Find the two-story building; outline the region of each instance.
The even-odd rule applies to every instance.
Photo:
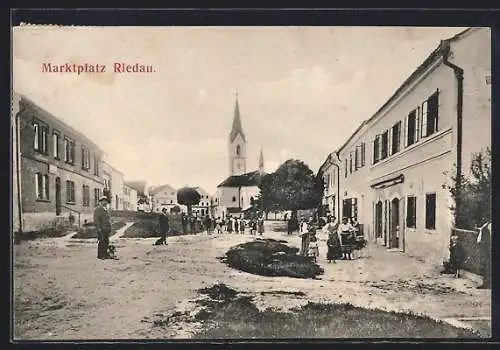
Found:
[[[107,159],[107,155],[104,155],[102,165],[102,174],[104,181],[105,189],[109,191],[110,207],[115,210],[124,210],[124,191],[124,174],[116,168],[110,164]]]
[[[173,186],[166,184],[164,185],[152,186],[148,189],[151,196],[153,205],[154,211],[158,212],[165,208],[170,212],[173,207],[178,206],[177,199],[177,190]]]
[[[405,252],[430,262],[438,263],[447,258],[450,230],[453,224],[452,199],[449,191],[442,186],[449,181],[450,175],[468,172],[472,153],[484,150],[491,145],[491,38],[489,28],[470,28],[453,37],[443,41],[397,90],[381,108],[358,128],[339,149],[328,157],[320,170],[326,185],[335,172],[333,163],[339,165],[336,181],[325,192],[324,204],[331,205],[331,197],[339,196],[337,213],[339,217],[357,217],[369,239],[392,250]]]
[[[138,199],[136,190],[124,183],[123,190],[123,210],[132,211],[137,211],[137,203]]]
[[[103,151],[93,142],[89,138],[38,106],[27,98],[14,93],[13,123],[13,132],[15,136],[13,148],[16,164],[14,170],[15,187],[18,191],[13,202],[17,204],[17,220],[14,220],[14,230],[21,230],[25,232],[35,231],[54,226],[57,221],[66,219],[71,215],[77,221],[92,220],[92,213],[95,204],[102,193],[103,185],[103,179],[101,175],[101,158]]]

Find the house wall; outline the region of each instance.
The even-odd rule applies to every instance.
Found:
[[[60,179],[61,217],[67,217],[72,210],[77,221],[79,212],[81,221],[91,219],[95,201],[94,189],[100,189],[102,194],[103,182],[101,175],[101,159],[102,151],[85,138],[61,121],[26,100],[21,100],[20,135],[21,161],[21,176],[23,219],[23,231],[33,231],[52,226],[56,217],[56,178]],[[63,136],[69,136],[75,143],[74,164],[66,164],[63,159],[63,146],[62,137],[59,143],[60,154],[58,158],[54,157],[53,131],[56,130]],[[48,128],[47,153],[40,153],[34,149],[34,133],[33,124],[34,118],[46,124]],[[35,176],[37,172],[48,176],[49,197],[45,199],[37,199],[35,180]],[[90,169],[82,169],[82,156],[81,149],[82,145],[88,148],[91,154]],[[69,202],[67,196],[67,181],[73,181],[75,190],[74,195],[74,202]],[[83,185],[89,186],[89,205],[83,205]],[[98,160],[97,175],[94,174],[94,156]]]
[[[123,191],[124,185],[124,175],[120,172],[112,168],[111,171],[111,192],[113,197],[112,202],[112,208],[115,210],[123,210],[124,208],[123,201],[124,203],[124,195]]]
[[[364,226],[368,238],[388,247],[395,248],[426,261],[438,263],[447,258],[450,231],[452,226],[451,197],[448,190],[443,189],[443,185],[449,182],[449,176],[456,158],[456,104],[457,98],[456,79],[452,69],[446,66],[438,59],[412,83],[398,97],[375,116],[366,122],[340,151],[341,172],[340,177],[340,216],[344,216],[342,205],[342,199],[357,198],[359,220]],[[465,68],[465,78],[463,146],[464,169],[470,164],[470,154],[491,144],[491,91],[484,78],[491,70],[490,32],[486,29],[480,29],[452,44],[453,61]],[[436,90],[439,90],[438,130],[432,135],[422,138],[416,144],[405,147],[406,127],[406,117],[412,109],[420,105]],[[375,136],[390,128],[398,121],[402,122],[400,151],[374,164],[373,159],[373,141]],[[390,242],[390,221],[386,219],[386,208],[383,209],[382,238],[376,239],[375,230],[375,204],[379,201],[385,204],[395,198],[399,200],[399,216],[391,218],[400,225],[395,229],[396,242]],[[351,173],[349,166],[349,155],[361,142],[365,142],[365,166]],[[436,193],[435,229],[426,229],[425,224],[427,193]],[[407,228],[406,225],[408,196],[416,196],[416,228]],[[399,175],[405,176],[403,183],[380,189],[372,189],[371,185],[393,178]],[[336,188],[330,188],[325,194],[324,202],[328,201],[326,196],[336,192]],[[327,167],[323,175],[334,171],[332,167]],[[345,176],[346,160],[349,173]]]
[[[454,43],[451,49],[451,58],[448,60],[464,69],[464,80],[463,126],[462,163],[464,173],[468,173],[472,157],[472,153],[478,152],[487,147],[491,147],[491,85],[486,82],[486,77],[491,75],[491,32],[490,28],[478,28],[461,41]],[[456,89],[456,83],[452,86]]]
[[[124,192],[124,199],[123,204],[124,210],[135,211],[137,210],[137,199],[138,201],[137,195],[137,191],[134,189],[126,185],[124,185],[123,194]]]
[[[17,150],[17,143],[19,139],[18,131],[17,116],[20,110],[20,105],[19,105],[21,97],[17,94],[13,93],[12,99],[11,112],[11,133],[12,141],[11,146],[12,168],[12,180],[11,184],[12,192],[12,204],[11,208],[12,222],[12,232],[18,232],[22,224],[19,219],[19,206],[20,206],[18,186],[17,179],[18,181],[18,171],[20,171],[18,155]]]

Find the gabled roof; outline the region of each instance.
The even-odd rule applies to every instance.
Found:
[[[142,180],[139,180],[135,181],[124,181],[125,185],[126,185],[132,188],[137,191],[138,195],[145,195],[145,194],[147,191],[147,182]]]
[[[440,43],[418,67],[413,72],[401,85],[385,103],[367,120],[363,121],[361,124],[338,149],[337,152],[341,152],[354,137],[363,126],[376,118],[380,113],[383,110],[392,102],[416,79],[431,66],[433,62],[441,56],[445,51],[445,47],[451,43],[461,39],[469,34],[473,31],[479,28],[468,28],[449,38],[441,41]]]
[[[220,184],[216,187],[244,187],[259,186],[262,176],[266,174],[258,171],[251,172],[240,175],[231,176],[227,178]]]
[[[168,189],[170,193],[171,192],[174,191],[175,193],[176,189],[175,188],[168,184],[163,184],[165,185],[161,185],[151,186],[149,188],[149,194],[154,195],[165,189]]]
[[[17,94],[20,98],[20,103],[27,107],[40,114],[38,116],[50,123],[58,124],[56,128],[64,127],[65,131],[71,134],[75,137],[83,141],[103,154],[105,152],[94,142],[88,137],[84,134],[51,113],[41,107],[23,94]]]
[[[243,141],[247,142],[245,136],[243,132],[240,113],[239,108],[238,98],[236,94],[236,96],[235,108],[234,112],[232,128],[230,134],[230,142],[234,141],[234,140],[237,136],[239,133],[242,137]]]

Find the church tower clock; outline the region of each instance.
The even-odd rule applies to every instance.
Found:
[[[232,128],[229,137],[229,168],[230,176],[237,175],[241,175],[246,173],[246,139],[242,127],[240,112],[239,109],[238,96],[236,93],[236,98],[235,105]]]

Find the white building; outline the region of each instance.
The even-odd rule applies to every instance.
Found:
[[[236,98],[232,128],[229,135],[228,151],[229,169],[229,177],[225,179],[222,183],[218,185],[217,192],[214,199],[214,216],[223,218],[228,215],[235,216],[241,216],[244,210],[250,207],[253,199],[256,199],[260,192],[259,185],[261,178],[264,174],[264,164],[263,151],[261,150],[259,162],[259,169],[251,172],[247,172],[247,164],[246,149],[247,141],[242,126],[238,100]]]
[[[165,207],[169,212],[173,207],[178,206],[177,199],[177,190],[169,184],[165,184],[163,185],[153,186],[148,189],[152,199],[153,211],[159,212]]]
[[[110,207],[114,210],[124,210],[124,174],[120,171],[114,167],[106,160],[104,160],[102,165],[102,169],[103,175],[105,182],[105,188],[111,191],[111,200]]]
[[[136,190],[126,184],[124,184],[123,193],[123,210],[132,211],[137,211],[138,208],[137,203],[138,199]]]
[[[449,191],[442,186],[447,183],[456,163],[463,173],[468,173],[472,153],[481,151],[491,146],[491,87],[489,83],[491,75],[491,36],[489,28],[470,28],[441,43],[375,114],[365,121],[360,126],[338,150],[330,154],[320,169],[326,185],[323,203],[335,217],[356,217],[364,227],[365,234],[372,242],[376,242],[390,249],[408,253],[426,261],[439,264],[448,257],[448,245],[453,219],[451,209],[452,201]]]

